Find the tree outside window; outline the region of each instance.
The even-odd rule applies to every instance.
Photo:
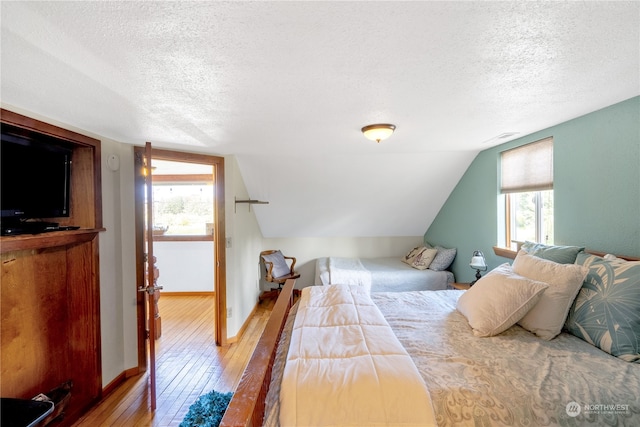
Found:
[[[212,184],[190,183],[164,183],[153,185],[154,229],[156,233],[167,235],[202,235],[211,234],[211,225],[214,221],[213,217],[214,195]]]
[[[153,207],[154,235],[175,236],[213,236],[215,191],[212,165],[185,162],[153,159]]]
[[[507,245],[513,248],[517,247],[517,242],[529,241],[550,244],[554,244],[553,197],[553,190],[542,191],[514,193],[508,194],[508,199],[510,215],[509,221],[510,227],[510,241]]]

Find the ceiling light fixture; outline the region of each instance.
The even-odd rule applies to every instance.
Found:
[[[361,130],[364,135],[367,139],[378,142],[387,138],[394,132],[396,126],[391,124],[373,124],[363,127]]]

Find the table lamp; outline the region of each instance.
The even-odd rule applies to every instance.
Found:
[[[488,267],[487,267],[484,255],[481,251],[476,250],[473,253],[470,265],[471,268],[476,270],[476,279],[469,284],[472,286],[481,278],[481,271],[486,271]]]

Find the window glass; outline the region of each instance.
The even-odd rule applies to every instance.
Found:
[[[154,235],[188,235],[213,235],[214,205],[213,165],[153,159],[153,207]]]
[[[212,233],[214,199],[213,194],[213,185],[209,184],[189,183],[153,184],[154,228],[154,234],[167,235],[211,235]]]
[[[517,244],[525,241],[529,241],[547,244],[554,244],[553,197],[553,190],[546,191],[511,193],[508,196],[510,216],[508,220],[510,228],[510,241],[507,246],[517,250]]]

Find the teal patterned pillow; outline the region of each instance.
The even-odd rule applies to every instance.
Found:
[[[530,254],[541,258],[563,264],[572,264],[576,261],[576,257],[579,253],[584,251],[585,247],[569,246],[548,245],[526,241],[521,248]]]
[[[600,348],[605,351],[626,361],[640,363],[640,262],[610,261],[585,253],[579,253],[575,263],[588,267],[589,272],[569,312],[565,327],[570,333]]]

